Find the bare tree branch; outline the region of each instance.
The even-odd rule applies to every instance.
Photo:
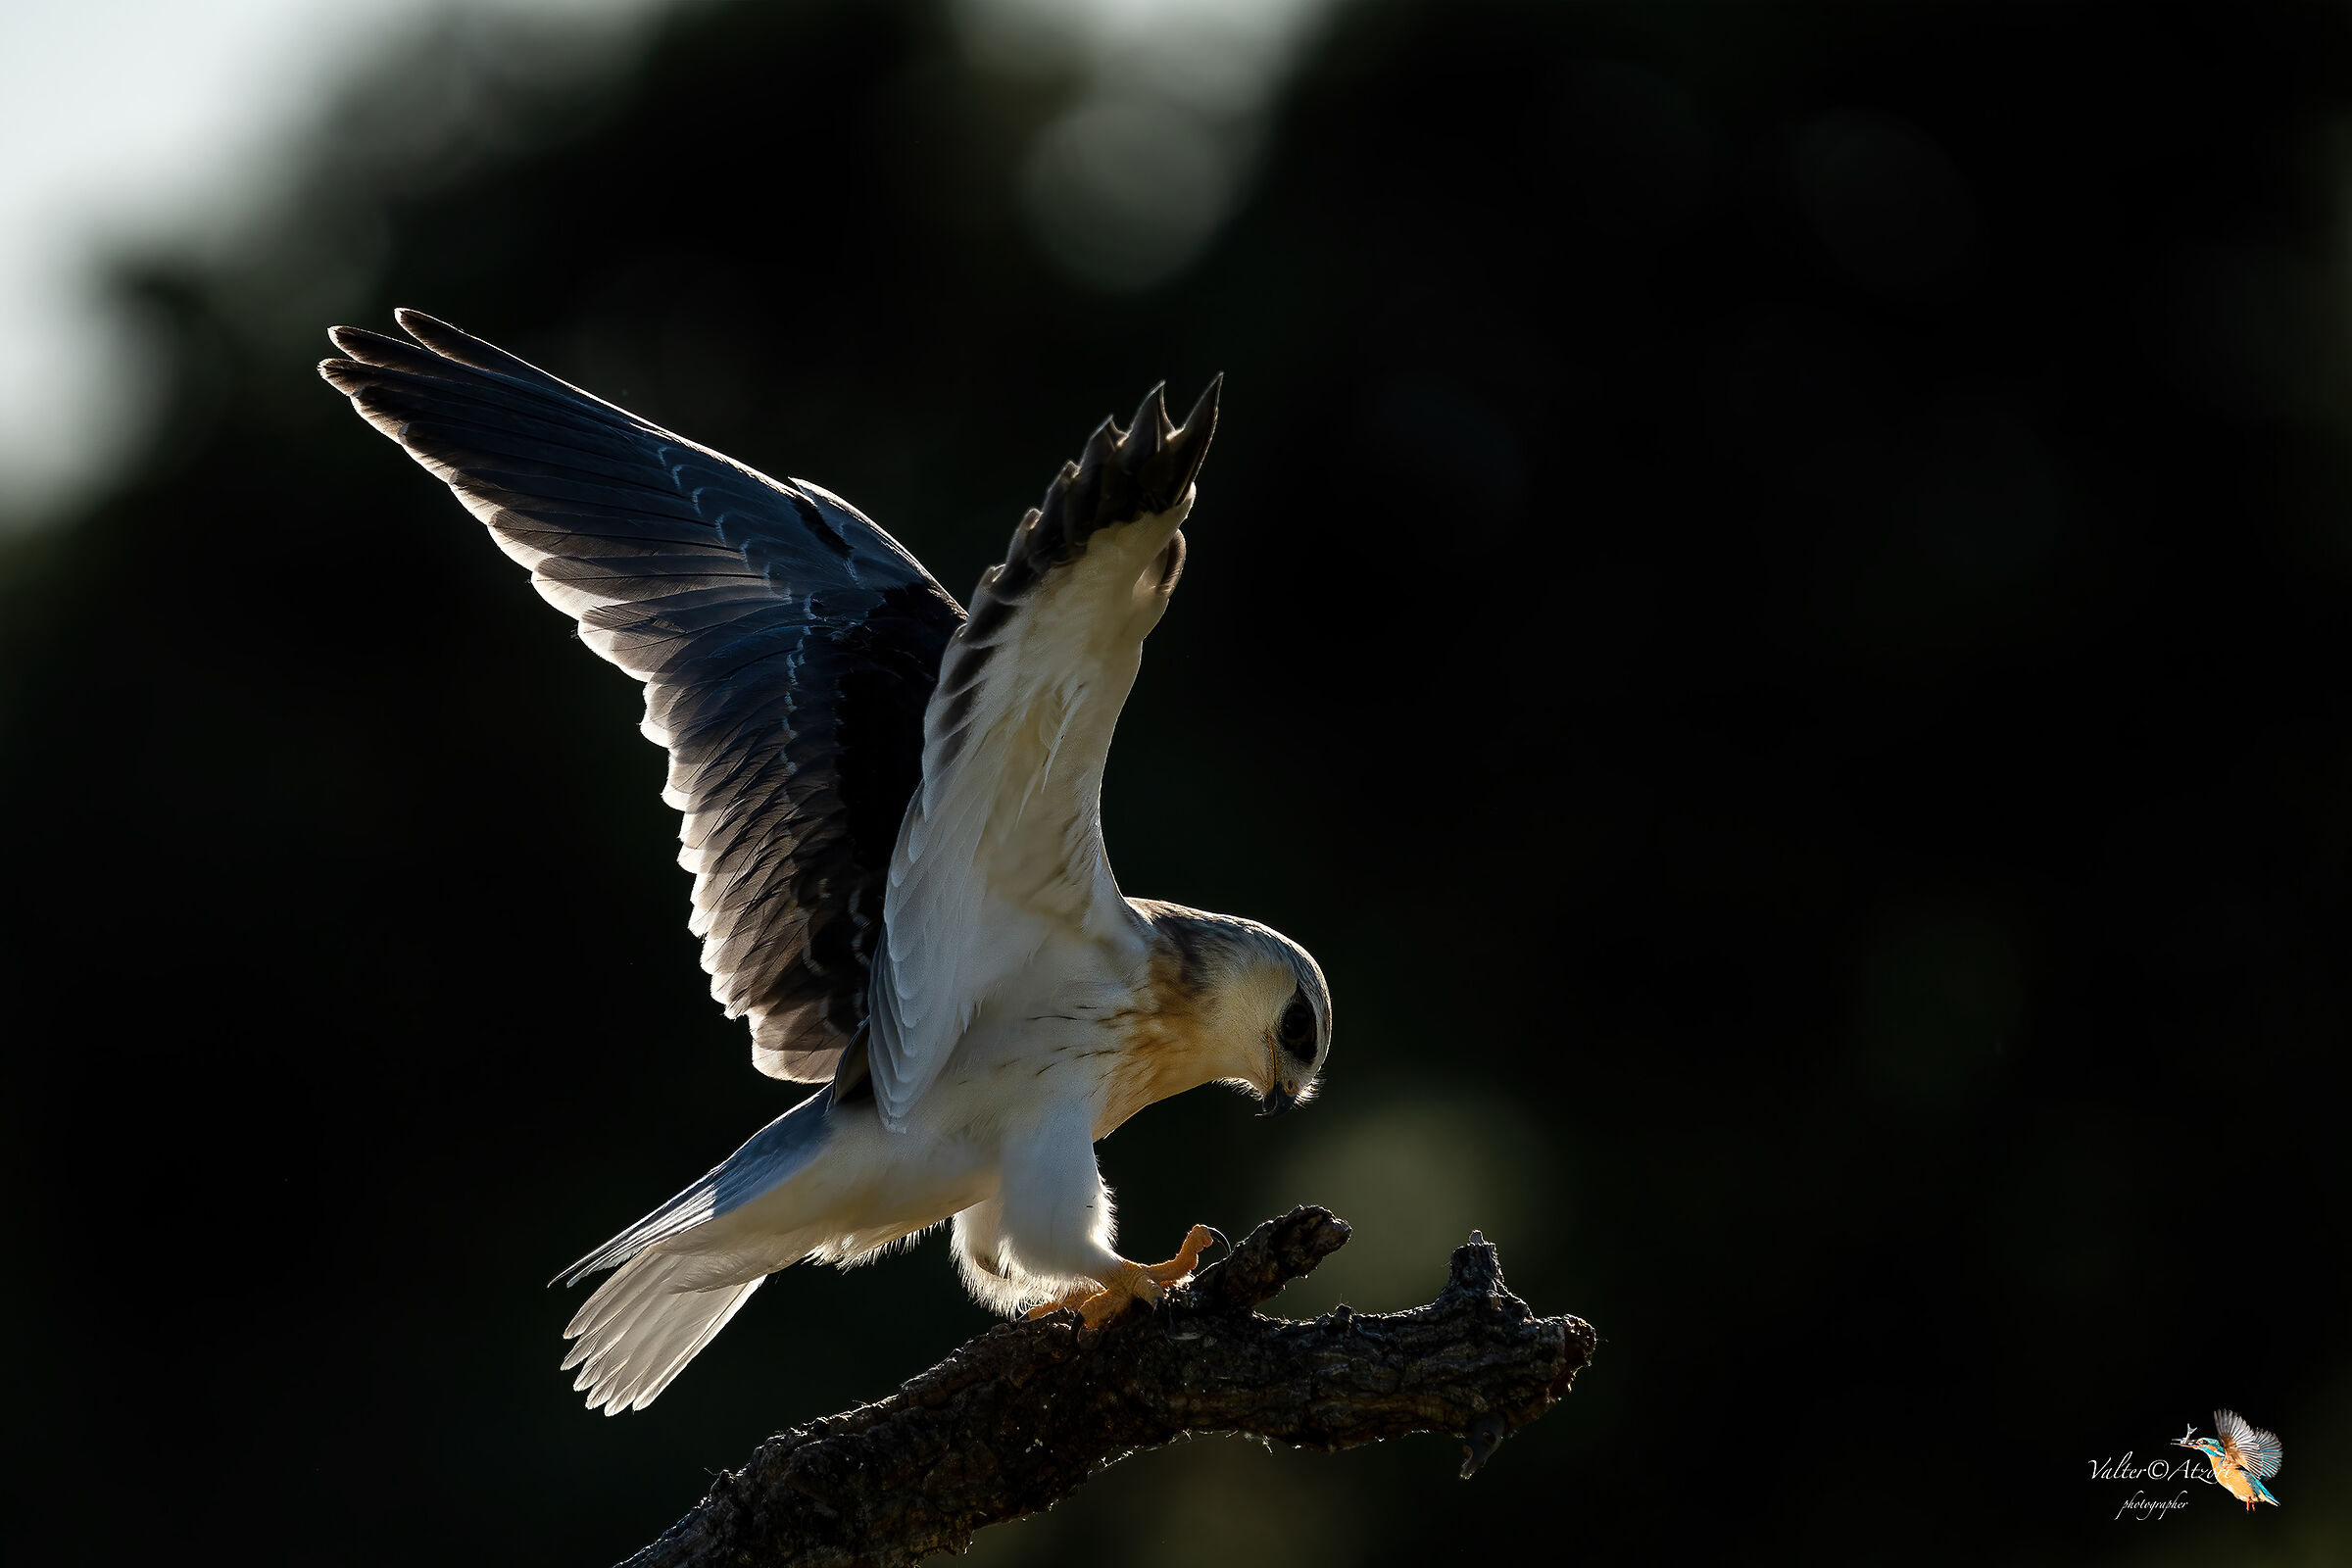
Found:
[[[1226,1259],[1200,1271],[1193,1284],[1096,1332],[1079,1329],[1074,1314],[1001,1326],[979,1336],[886,1399],[781,1434],[761,1445],[742,1470],[724,1475],[687,1517],[629,1560],[626,1568],[890,1568],[967,1547],[975,1529],[1049,1508],[1115,1459],[1191,1432],[1239,1433],[1327,1450],[1428,1431],[1463,1438],[1467,1479],[1504,1438],[1564,1396],[1595,1345],[1592,1327],[1576,1317],[1538,1317],[1504,1287],[1494,1250],[1478,1235],[1452,1254],[1449,1283],[1431,1303],[1405,1312],[1361,1316],[1342,1307],[1313,1322],[1271,1321],[1252,1310],[1346,1244],[1349,1227],[1323,1209],[1304,1206],[1261,1225]]]

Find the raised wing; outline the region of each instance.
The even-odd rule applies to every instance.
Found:
[[[2282,1462],[2282,1445],[2275,1434],[2252,1425],[2234,1411],[2219,1409],[2215,1414],[2216,1427],[2229,1459],[2246,1472],[2264,1479],[2276,1476]]]
[[[965,624],[956,632],[925,716],[921,786],[902,824],[889,875],[885,944],[875,956],[868,1059],[881,1115],[895,1128],[935,1078],[988,993],[1056,937],[1140,942],[1139,921],[1120,897],[1102,847],[1099,814],[1100,784],[1115,723],[1138,671],[1142,642],[1161,616],[1181,570],[1194,480],[1214,428],[1220,380],[1209,386],[1181,429],[1170,423],[1159,389],[1148,396],[1127,432],[1107,419],[1015,530],[1004,562],[984,573]]]
[[[671,753],[665,799],[685,813],[680,860],[695,876],[691,928],[704,939],[703,962],[729,1016],[750,1015],[756,1065],[776,1078],[825,1080],[864,1020],[887,869],[905,808],[920,777],[922,714],[961,610],[897,542],[842,500],[806,481],[778,482],[639,418],[430,317],[405,310],[396,317],[416,344],[348,327],[330,334],[346,358],[323,361],[319,370],[368,419],[444,480],[598,653],[645,682],[645,735]]]

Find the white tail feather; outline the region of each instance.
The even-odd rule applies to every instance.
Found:
[[[563,1365],[580,1368],[574,1387],[587,1392],[588,1408],[604,1408],[609,1415],[647,1407],[748,1300],[761,1279],[696,1291],[686,1279],[707,1269],[710,1260],[656,1251],[643,1252],[621,1268],[585,1301],[564,1334],[576,1342]]]

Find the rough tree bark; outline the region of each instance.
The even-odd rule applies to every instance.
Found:
[[[1504,1438],[1563,1397],[1594,1348],[1593,1329],[1577,1317],[1538,1317],[1503,1285],[1495,1250],[1477,1234],[1453,1254],[1447,1287],[1428,1305],[1388,1315],[1353,1314],[1344,1306],[1311,1323],[1270,1320],[1252,1310],[1346,1244],[1349,1227],[1323,1209],[1304,1206],[1261,1225],[1228,1257],[1200,1271],[1192,1284],[1097,1331],[1083,1331],[1069,1312],[987,1331],[886,1399],[784,1433],[762,1444],[740,1471],[723,1474],[692,1513],[629,1560],[626,1568],[887,1568],[967,1547],[977,1528],[1050,1508],[1117,1457],[1195,1432],[1250,1435],[1329,1450],[1426,1431],[1462,1437],[1467,1479]]]

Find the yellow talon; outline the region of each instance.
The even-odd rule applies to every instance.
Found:
[[[1196,1224],[1190,1230],[1176,1256],[1163,1263],[1146,1266],[1145,1272],[1158,1284],[1172,1285],[1191,1275],[1195,1270],[1200,1255],[1217,1237],[1207,1225]]]
[[[1120,1314],[1135,1300],[1155,1301],[1167,1287],[1178,1283],[1194,1272],[1200,1256],[1216,1238],[1207,1226],[1195,1224],[1175,1256],[1159,1264],[1143,1265],[1121,1260],[1110,1278],[1096,1286],[1089,1283],[1068,1294],[1044,1301],[1028,1310],[1027,1317],[1034,1320],[1064,1310],[1076,1310],[1085,1328],[1097,1330]]]

